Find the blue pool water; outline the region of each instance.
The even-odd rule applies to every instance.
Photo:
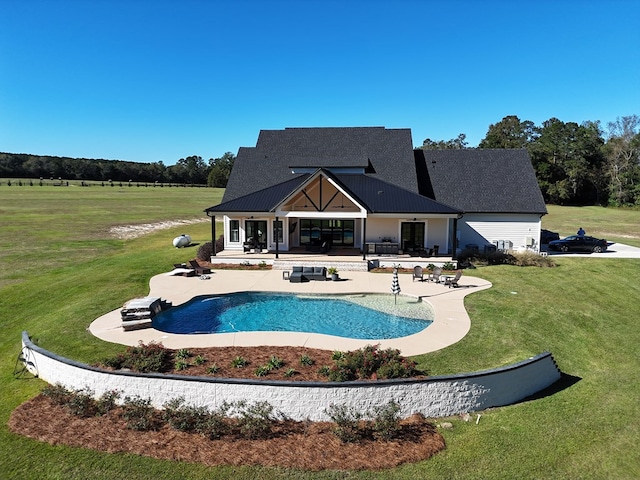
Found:
[[[380,294],[333,296],[300,296],[289,294],[273,294],[253,292],[245,292],[220,296],[197,297],[182,305],[162,312],[153,319],[153,328],[169,333],[192,334],[225,333],[259,331],[282,331],[316,333],[359,339],[385,339],[402,337],[416,333],[428,327],[432,322],[433,315],[430,306],[412,298],[399,296],[396,303],[393,296]]]

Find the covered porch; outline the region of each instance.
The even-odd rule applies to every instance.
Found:
[[[222,250],[210,259],[212,264],[233,264],[238,265],[245,264],[258,265],[263,264],[268,265],[277,270],[290,270],[293,265],[334,267],[341,271],[368,271],[374,268],[383,268],[399,265],[403,268],[411,269],[419,265],[426,269],[429,265],[440,266],[450,263],[457,267],[457,261],[448,254],[440,254],[436,256],[418,256],[408,253],[397,254],[379,253],[363,253],[357,248],[333,248],[330,252],[320,253],[306,251],[304,247],[298,247],[286,252],[279,252],[278,257],[272,252],[264,250],[258,253],[254,251],[246,252]]]

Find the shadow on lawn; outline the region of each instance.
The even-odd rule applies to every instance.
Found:
[[[563,373],[561,371],[561,378],[553,384],[546,388],[528,397],[527,397],[516,403],[522,403],[539,399],[551,396],[572,386],[581,380],[583,378]]]

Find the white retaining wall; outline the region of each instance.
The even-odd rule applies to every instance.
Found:
[[[401,406],[400,415],[404,418],[418,411],[427,417],[440,417],[481,410],[491,407],[508,405],[528,397],[560,380],[560,372],[551,354],[546,352],[509,366],[475,373],[432,377],[421,380],[390,380],[370,382],[309,382],[253,380],[236,380],[163,374],[147,374],[106,371],[55,355],[33,344],[24,331],[22,356],[29,371],[50,384],[60,383],[71,389],[90,388],[98,396],[109,390],[118,390],[122,396],[150,398],[155,407],[160,408],[169,400],[183,396],[189,405],[205,405],[214,410],[223,403],[244,400],[248,402],[267,401],[278,411],[295,420],[325,421],[330,419],[323,411],[331,404],[351,406],[365,412],[375,406],[384,405],[393,400]]]

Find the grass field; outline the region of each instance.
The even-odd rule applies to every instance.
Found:
[[[13,187],[0,187],[0,216],[2,227],[0,260],[0,478],[15,479],[255,479],[304,478],[405,479],[441,478],[454,479],[625,479],[640,478],[640,455],[636,446],[640,437],[640,385],[636,380],[640,361],[635,309],[640,293],[640,260],[581,258],[558,258],[558,268],[546,269],[503,266],[478,268],[474,274],[492,281],[494,288],[467,297],[466,304],[472,320],[472,330],[461,342],[442,351],[415,358],[433,374],[455,373],[504,365],[549,349],[565,375],[562,387],[538,399],[484,412],[478,424],[452,417],[453,429],[444,431],[448,449],[431,460],[383,472],[309,472],[257,467],[206,468],[199,465],[154,460],[125,454],[108,454],[40,443],[11,434],[5,424],[13,408],[37,394],[43,385],[39,380],[16,379],[12,374],[20,348],[20,333],[26,329],[42,347],[79,361],[93,362],[119,351],[121,347],[98,341],[85,330],[92,320],[135,296],[148,293],[148,278],[195,256],[195,247],[176,251],[170,241],[180,233],[189,233],[196,243],[210,240],[210,224],[201,223],[159,231],[131,240],[119,240],[108,235],[110,226],[200,218],[203,209],[219,202],[222,191],[210,189],[177,189]],[[607,239],[638,245],[639,211],[551,207],[542,225],[565,235],[582,226],[590,233],[608,232]]]

